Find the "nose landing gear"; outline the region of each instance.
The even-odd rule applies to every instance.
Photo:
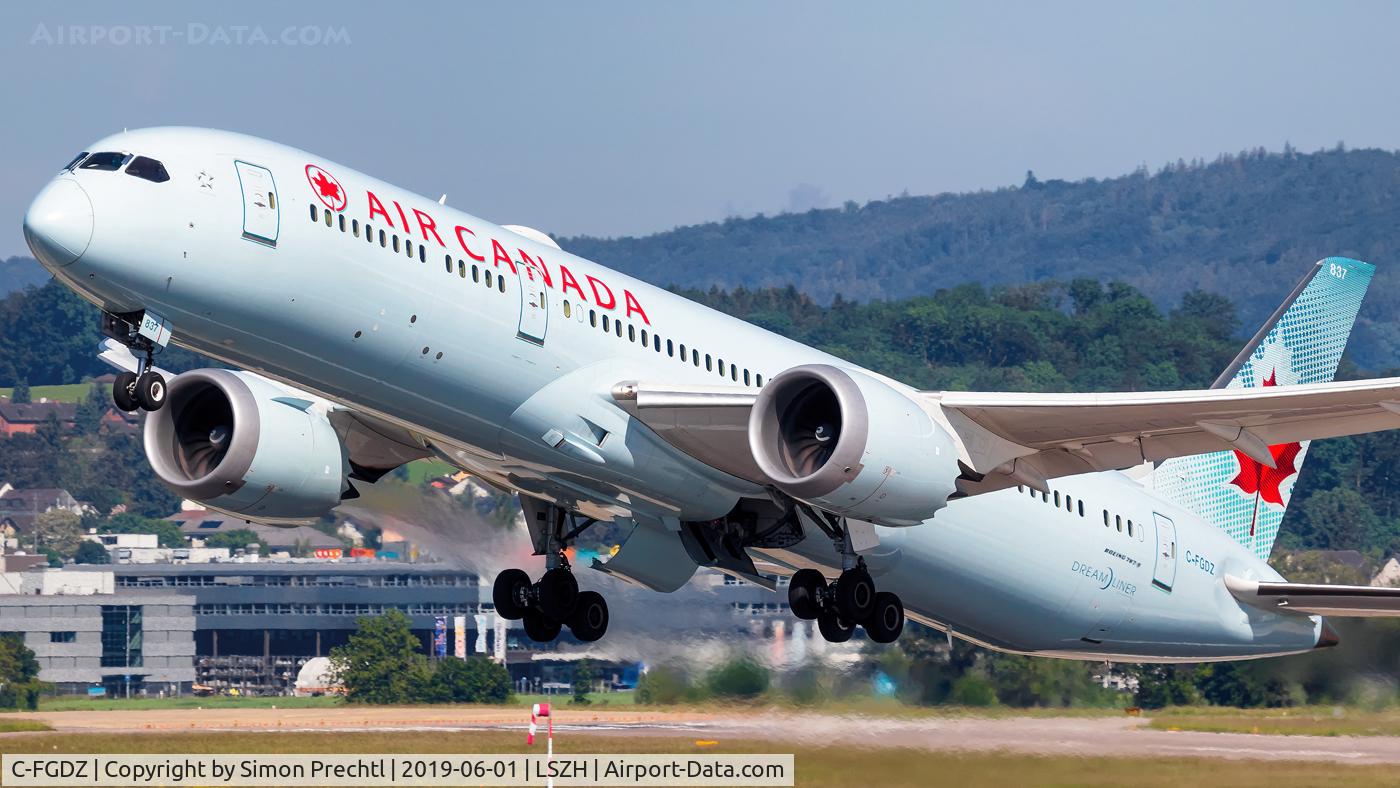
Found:
[[[565,526],[573,517],[557,506],[541,507],[540,512],[532,512],[536,507],[526,505],[527,521],[533,513],[544,514],[539,528],[531,521],[531,530],[537,546],[536,553],[545,555],[547,570],[538,581],[532,583],[527,572],[514,567],[498,573],[493,586],[493,601],[498,614],[509,620],[522,620],[527,637],[539,642],[553,641],[566,625],[579,641],[590,642],[600,639],[606,632],[609,621],[608,607],[603,596],[595,591],[581,591],[564,552],[568,544],[596,521],[589,519],[566,530]]]
[[[102,332],[123,344],[135,354],[139,354],[137,372],[125,371],[118,374],[113,384],[112,395],[114,406],[125,412],[132,412],[138,409],[149,411],[159,410],[165,404],[167,391],[165,378],[154,368],[153,357],[157,347],[163,347],[170,334],[169,324],[158,316],[150,313],[137,313],[123,314],[103,313]]]

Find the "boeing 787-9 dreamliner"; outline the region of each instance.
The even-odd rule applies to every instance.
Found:
[[[613,522],[628,536],[614,555],[591,568],[660,592],[674,591],[704,565],[785,593],[792,615],[816,621],[825,639],[894,641],[908,617],[955,637],[1012,652],[1095,660],[1204,661],[1295,653],[1338,642],[1322,616],[1400,615],[1400,589],[1288,583],[1266,563],[1310,440],[1400,427],[1400,379],[1332,381],[1374,268],[1349,258],[1318,262],[1209,390],[1113,393],[925,392],[570,254],[537,229],[488,222],[310,153],[241,134],[195,128],[153,128],[104,137],[73,158],[36,197],[23,222],[27,243],[52,275],[103,310],[103,358],[121,370],[112,392],[118,408],[145,410],[144,448],[155,473],[179,495],[252,522],[290,523],[318,518],[405,462],[435,456],[520,499],[539,567],[503,570],[494,580],[493,607],[539,641],[554,640],[565,626],[580,641],[597,640],[609,625],[607,601],[581,586],[565,549],[595,522]],[[153,357],[170,341],[233,367],[162,374]]]

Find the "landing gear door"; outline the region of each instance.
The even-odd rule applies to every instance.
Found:
[[[234,161],[240,184],[243,204],[243,238],[269,246],[276,247],[279,231],[279,215],[278,200],[273,176],[269,170],[260,166],[240,161]]]
[[[1177,560],[1177,547],[1175,527],[1173,521],[1162,515],[1154,513],[1158,546],[1155,558],[1153,585],[1164,591],[1170,592],[1174,584]]]
[[[516,264],[520,288],[521,306],[517,337],[540,346],[544,346],[548,320],[548,307],[547,290],[542,273],[538,271],[532,265],[522,262]]]

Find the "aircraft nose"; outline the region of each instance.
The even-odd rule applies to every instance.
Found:
[[[25,215],[23,227],[26,240],[38,260],[50,267],[66,266],[80,258],[90,243],[94,225],[92,204],[87,194],[76,181],[65,177],[50,182],[36,197]]]

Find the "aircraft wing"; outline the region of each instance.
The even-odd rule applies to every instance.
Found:
[[[960,442],[969,471],[958,485],[965,496],[1022,484],[1044,490],[1047,479],[1090,472],[1129,468],[1174,457],[1235,449],[1272,469],[1276,464],[1270,447],[1309,440],[1400,428],[1400,377],[1289,386],[1157,392],[1091,393],[925,392],[922,396],[929,412],[940,412]],[[615,386],[612,398],[674,446],[711,466],[760,484],[768,482],[753,460],[748,444],[748,417],[757,396],[751,389],[732,386],[683,386],[628,382]]]
[[[1240,602],[1257,607],[1276,611],[1348,617],[1400,617],[1400,588],[1251,581],[1227,575],[1225,581],[1227,588]]]
[[[1273,387],[1091,394],[1048,394],[953,392],[930,392],[923,395],[939,406],[963,444],[972,473],[959,486],[966,495],[1022,484],[1042,489],[1048,478],[1097,471],[1128,468],[1174,457],[1235,449],[1270,468],[1276,467],[1271,447],[1310,440],[1400,428],[1400,377]]]

